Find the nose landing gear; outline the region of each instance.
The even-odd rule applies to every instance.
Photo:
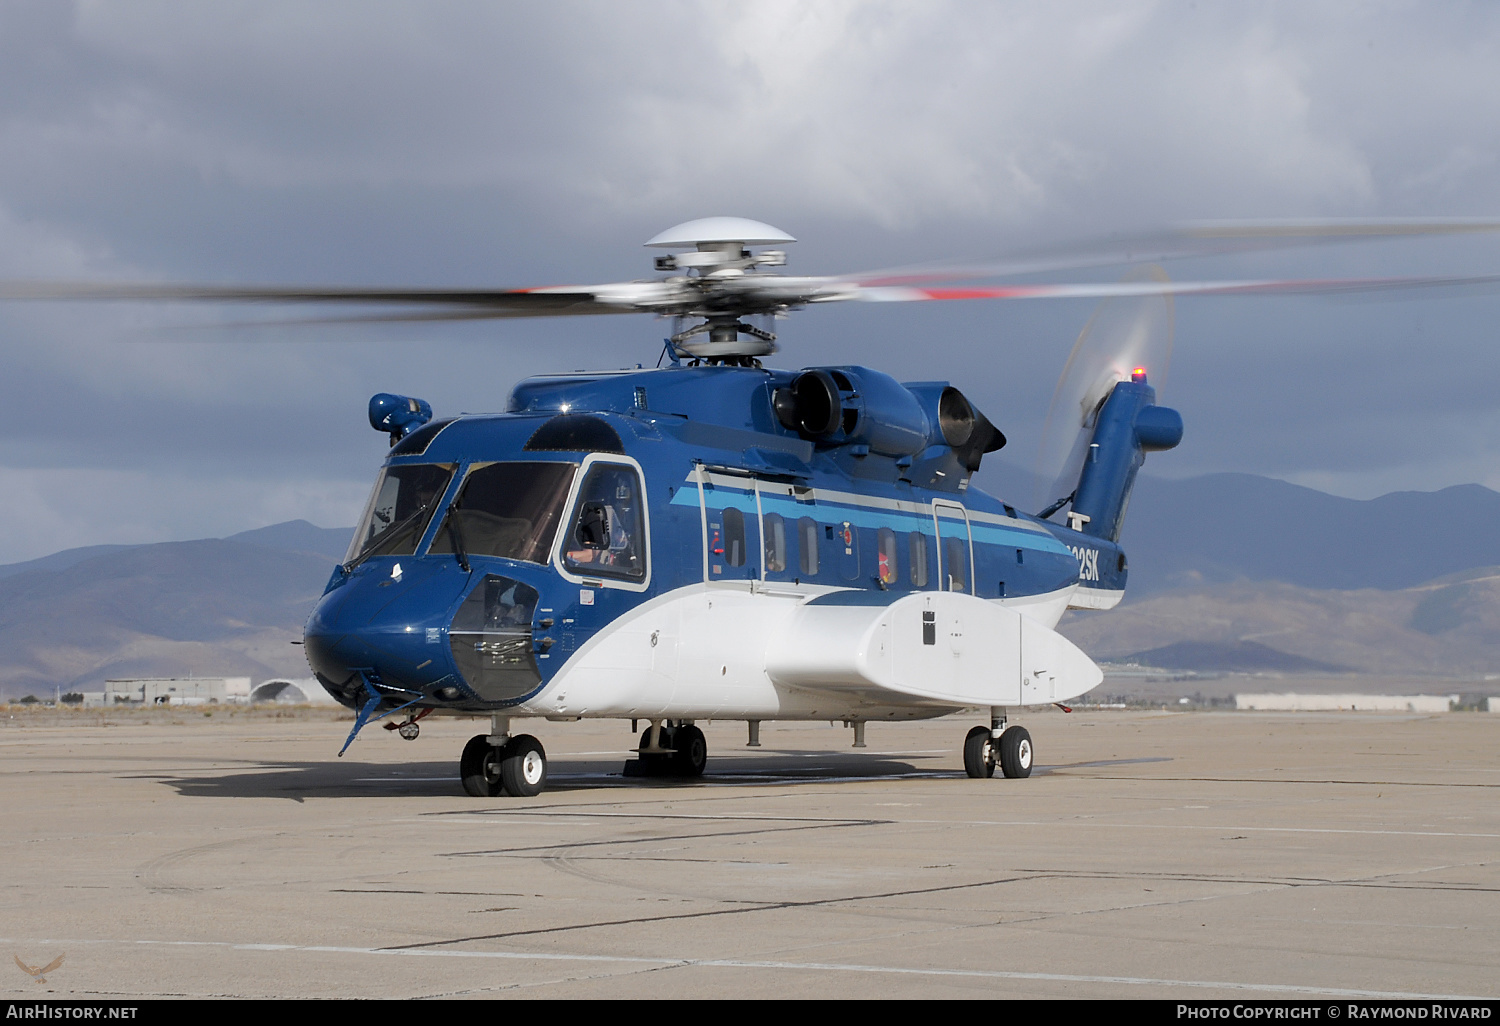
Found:
[[[475,735],[465,746],[460,762],[460,775],[465,792],[474,797],[497,797],[503,795],[518,797],[535,797],[545,788],[547,772],[545,749],[535,737],[528,735],[509,736],[505,731],[494,734]]]

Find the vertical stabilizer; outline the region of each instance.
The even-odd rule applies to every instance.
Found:
[[[1147,382],[1144,371],[1137,370],[1130,379],[1116,384],[1099,408],[1073,500],[1069,522],[1084,534],[1113,542],[1117,542],[1135,479],[1147,452],[1167,450],[1176,446],[1182,438],[1183,422],[1177,411],[1155,405],[1155,391]]]

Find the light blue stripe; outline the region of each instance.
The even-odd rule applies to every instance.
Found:
[[[891,510],[877,510],[834,502],[802,503],[781,496],[761,495],[761,506],[766,513],[777,513],[790,520],[808,516],[825,522],[831,515],[838,520],[846,520],[856,527],[870,529],[885,527],[904,532],[919,531],[930,534],[934,521],[930,514]],[[1022,529],[1013,529],[970,521],[973,542],[1071,556],[1070,550],[1050,535]],[[753,516],[757,510],[753,493],[717,487],[703,491],[709,510],[736,508]],[[696,489],[682,488],[672,497],[671,504],[692,507],[698,507]],[[948,525],[957,526],[958,520],[941,519],[947,537]]]

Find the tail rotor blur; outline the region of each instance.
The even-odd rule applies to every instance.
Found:
[[[1098,412],[1116,384],[1149,372],[1151,383],[1159,390],[1165,381],[1172,353],[1174,321],[1173,296],[1167,292],[1102,300],[1077,339],[1055,389],[1045,421],[1037,459],[1035,479],[1043,492],[1034,497],[1033,509],[1055,512],[1067,503],[1079,481]],[[1128,282],[1168,282],[1167,274],[1158,266],[1141,268],[1124,279]]]

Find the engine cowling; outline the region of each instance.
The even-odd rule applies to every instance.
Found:
[[[959,391],[946,383],[923,383],[906,387],[889,376],[864,367],[810,368],[773,393],[773,404],[779,423],[821,446],[863,445],[871,452],[895,458],[913,457],[935,446],[948,446],[967,470],[976,469],[983,454],[1000,448],[1006,439]]]

